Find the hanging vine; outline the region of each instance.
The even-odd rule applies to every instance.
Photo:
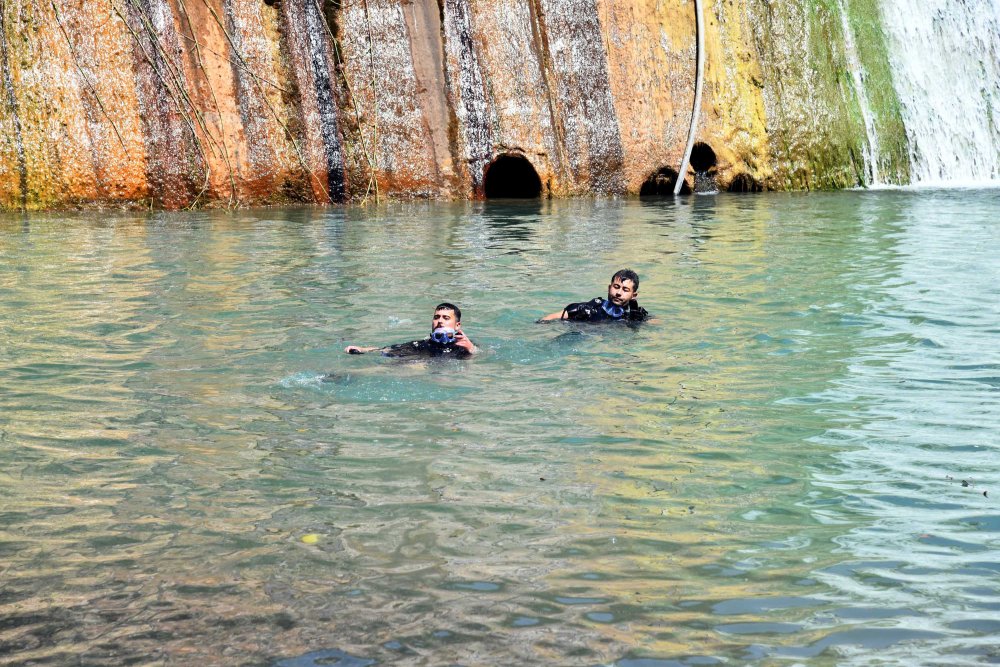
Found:
[[[241,52],[233,36],[225,26],[221,18],[207,0],[201,0],[205,5],[225,36],[242,69],[250,74],[257,90],[272,116],[282,129],[292,146],[299,162],[304,171],[319,188],[327,199],[331,199],[330,193],[324,185],[321,180],[309,166],[302,152],[301,148],[292,131],[283,120],[268,98],[261,85],[262,81],[274,86],[278,90],[285,93],[290,92],[254,73]]]
[[[128,148],[114,119],[108,111],[95,86],[90,79],[81,65],[73,43],[64,25],[58,8],[54,0],[51,0],[51,4],[57,24],[66,42],[75,66],[81,77],[84,84],[93,96],[97,103],[99,108],[109,122],[127,157],[129,154]]]
[[[203,142],[196,128],[205,124],[199,116],[182,80],[171,70],[169,79],[158,65],[158,61],[147,49],[145,43],[117,4],[111,0],[112,10],[122,21],[131,35],[146,61],[155,73],[168,97],[187,126],[190,132],[201,159],[205,173],[205,177],[201,189],[188,208],[194,208],[208,189],[210,183],[211,169],[210,161]],[[169,58],[159,41],[155,28],[146,19],[144,12],[133,4],[134,9],[147,33],[154,52],[162,57],[165,69],[169,69]],[[206,136],[211,136],[206,127],[205,132]],[[125,4],[130,4],[132,0],[125,0]]]
[[[196,60],[205,77],[218,118],[219,127],[222,135],[221,149],[223,158],[227,166],[230,185],[230,195],[228,205],[231,209],[238,203],[237,194],[237,187],[234,170],[230,157],[226,137],[224,116],[209,74],[202,57],[201,46],[195,36],[194,27],[185,0],[179,0],[179,4],[186,20],[195,49]]]
[[[362,114],[355,94],[346,70],[346,64],[338,37],[334,32],[328,19],[324,24],[333,46],[334,54],[340,76],[344,84],[353,109],[363,155],[369,171],[369,180],[361,203],[365,203],[374,189],[375,202],[380,202],[380,195],[377,177],[377,143],[378,109],[377,100],[374,96],[375,92],[373,87],[374,110],[373,114],[375,130],[370,149],[362,130]],[[335,12],[341,11],[342,7],[338,0],[331,0],[330,4]],[[314,0],[321,16],[325,15],[322,5],[324,0]],[[367,1],[366,4],[366,19],[369,37],[372,35],[370,19],[367,13]],[[374,51],[374,45],[370,41],[369,48],[370,53]],[[374,79],[374,63],[373,65],[373,81]]]

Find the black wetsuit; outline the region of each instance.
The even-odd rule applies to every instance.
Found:
[[[464,348],[453,344],[442,344],[427,338],[389,346],[380,350],[383,356],[398,358],[429,357],[447,357],[461,359],[471,356],[470,352]]]
[[[619,318],[615,318],[602,307],[606,299],[598,297],[586,302],[572,303],[566,306],[563,311],[567,319],[573,321],[592,322],[615,321],[640,322],[646,320],[649,316],[648,312],[634,300],[628,302],[624,309],[624,314]]]

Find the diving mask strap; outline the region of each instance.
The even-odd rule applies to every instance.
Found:
[[[625,314],[625,310],[623,307],[612,304],[608,299],[603,299],[601,306],[605,313],[614,319],[621,319]]]

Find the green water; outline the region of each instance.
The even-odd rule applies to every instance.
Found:
[[[1000,387],[1000,191],[888,191],[801,195],[703,196],[672,201],[562,201],[537,204],[419,204],[353,209],[6,217],[0,221],[0,664],[499,665],[927,664],[991,664],[1000,661],[1000,459],[997,455]],[[427,335],[433,305],[447,299],[462,306],[465,330],[484,352],[473,360],[414,363],[342,353],[345,344],[385,345]],[[639,300],[658,320],[637,328],[533,323],[569,302],[600,296],[612,272],[625,265],[641,274]]]

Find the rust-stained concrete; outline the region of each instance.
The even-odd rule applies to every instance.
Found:
[[[8,209],[107,206],[171,208],[401,198],[471,198],[484,196],[484,176],[493,160],[504,153],[526,157],[539,174],[545,195],[635,195],[651,174],[680,165],[692,111],[696,53],[694,0],[223,0],[0,0],[0,206]],[[845,23],[826,2],[796,0],[776,6],[763,0],[717,0],[706,3],[707,68],[698,136],[719,158],[712,172],[721,188],[740,175],[770,188],[842,187],[861,183],[864,134],[856,95],[846,75],[840,30]]]

